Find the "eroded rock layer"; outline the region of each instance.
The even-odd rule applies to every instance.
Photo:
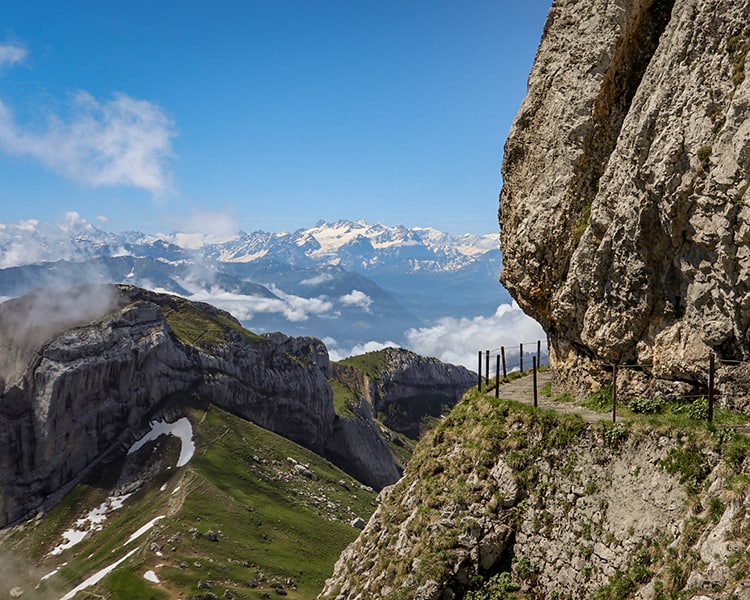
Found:
[[[550,337],[553,360],[562,383],[582,394],[606,379],[612,362],[644,365],[647,376],[628,372],[634,392],[659,379],[705,384],[709,352],[728,362],[750,358],[750,194],[750,83],[745,77],[745,58],[750,46],[750,2],[722,0],[554,0],[529,80],[527,93],[506,143],[500,204],[501,244],[504,256],[501,280],[522,307],[544,326]]]

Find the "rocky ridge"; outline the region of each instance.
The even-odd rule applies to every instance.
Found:
[[[555,0],[549,13],[524,100],[506,142],[499,213],[503,259],[502,281],[521,306],[547,329],[558,378],[572,391],[584,393],[604,382],[609,365],[616,362],[644,365],[643,372],[628,372],[633,395],[649,390],[671,391],[674,380],[705,387],[709,352],[725,360],[746,360],[750,355],[750,297],[747,273],[750,268],[750,210],[747,193],[750,169],[750,84],[745,76],[745,59],[750,46],[750,3],[721,0],[624,0],[619,2]],[[747,403],[747,388],[738,402]]]
[[[365,413],[350,420],[335,413],[330,379],[333,373],[325,346],[317,338],[292,338],[279,333],[256,336],[241,327],[228,313],[207,305],[127,286],[93,286],[80,288],[70,295],[43,293],[6,302],[0,310],[0,346],[16,351],[3,355],[0,406],[0,527],[29,516],[57,499],[100,460],[127,447],[147,429],[149,420],[163,413],[178,418],[192,401],[209,402],[281,435],[331,459],[362,482],[378,489],[397,480],[401,473],[379,428]],[[38,319],[49,328],[29,327]],[[28,330],[43,332],[29,338]]]

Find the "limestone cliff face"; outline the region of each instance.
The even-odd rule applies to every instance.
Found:
[[[362,397],[369,405],[371,412],[384,414],[390,428],[417,440],[420,434],[420,421],[425,415],[438,416],[447,408],[454,406],[468,389],[476,383],[476,375],[463,367],[444,363],[434,358],[421,356],[408,350],[399,348],[386,348],[379,352],[381,364],[371,373],[342,364],[334,365],[334,376]]]
[[[44,506],[109,453],[123,450],[143,432],[154,413],[168,405],[172,414],[193,399],[212,402],[324,455],[336,436],[329,356],[321,341],[311,338],[292,338],[279,334],[252,337],[228,314],[210,306],[126,286],[101,286],[54,294],[46,292],[8,302],[0,307],[0,347],[9,350],[3,354],[0,405],[0,528]],[[350,437],[339,442],[342,468],[352,467],[344,461],[352,444],[370,455],[371,470],[364,466],[356,473],[365,483],[380,488],[399,477],[391,453],[382,439]]]
[[[553,362],[563,383],[581,393],[602,381],[607,364],[620,361],[649,365],[653,377],[701,383],[710,350],[723,359],[750,359],[750,193],[750,81],[745,76],[745,58],[750,46],[750,2],[722,0],[554,0],[528,83],[528,91],[506,142],[499,216],[504,257],[501,280],[526,311],[540,321],[550,336]]]
[[[438,417],[457,402],[468,388],[475,384],[476,376],[463,367],[444,363],[434,358],[424,357],[405,349],[386,348],[379,351],[366,354],[332,366],[333,377],[348,390],[347,413],[336,419],[333,433],[326,447],[326,455],[337,464],[344,462],[350,465],[352,475],[369,472],[371,477],[377,473],[378,487],[395,482],[402,474],[403,463],[373,461],[373,449],[381,445],[387,448],[387,440],[392,439],[394,430],[416,440],[423,434],[425,417]],[[370,440],[365,445],[361,440]]]

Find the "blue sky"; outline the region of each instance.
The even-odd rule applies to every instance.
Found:
[[[241,230],[283,231],[312,226],[319,220],[360,219],[392,225],[431,226],[453,233],[495,231],[502,145],[526,89],[526,81],[551,1],[448,0],[262,0],[195,2],[81,0],[77,2],[6,0],[0,8],[0,223],[31,219],[58,223],[69,210],[107,230],[227,232]]]

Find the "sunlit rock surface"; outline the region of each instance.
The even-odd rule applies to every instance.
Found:
[[[654,377],[705,384],[709,352],[728,360],[746,359],[750,353],[750,245],[750,195],[746,194],[750,177],[750,85],[743,71],[749,44],[750,3],[721,0],[626,0],[617,2],[556,0],[551,8],[523,102],[506,143],[500,204],[501,243],[504,256],[501,280],[525,310],[544,326],[550,337],[554,362],[562,383],[582,394],[606,380],[611,362],[647,364]],[[649,383],[646,377],[630,373],[635,392]]]

